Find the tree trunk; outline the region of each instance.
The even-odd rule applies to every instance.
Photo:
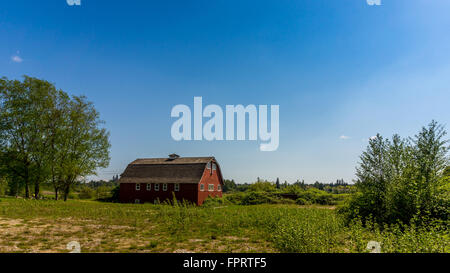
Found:
[[[25,196],[28,200],[30,194],[29,193],[29,187],[28,182],[29,184],[28,179],[27,177],[25,180]]]
[[[39,184],[37,181],[35,184],[34,195],[36,200],[37,199],[39,198],[39,193],[40,189]]]
[[[54,188],[55,190],[55,200],[58,200],[58,190],[60,190],[56,187]]]
[[[30,197],[29,186],[29,164],[25,159],[24,163],[26,167],[25,176],[24,175],[25,185],[25,197],[28,199]]]
[[[69,187],[66,187],[64,190],[64,201],[67,201],[68,196],[69,192]]]

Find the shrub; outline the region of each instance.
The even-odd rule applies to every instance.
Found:
[[[315,188],[309,188],[309,189],[302,191],[297,194],[298,198],[304,199],[305,200],[311,204],[331,205],[335,205],[336,203],[334,195]]]
[[[284,252],[308,253],[317,252],[337,252],[342,244],[339,240],[340,233],[344,225],[334,213],[327,210],[309,209],[304,209],[298,213],[302,215],[286,215],[282,218],[281,218],[272,234],[272,240],[277,248]]]
[[[366,150],[362,153],[356,172],[357,181],[356,186],[363,195],[357,195],[348,203],[347,216],[355,217],[353,211],[357,210],[362,219],[372,215],[375,221],[381,224],[386,223],[392,224],[400,221],[407,224],[415,217],[419,219],[430,217],[443,220],[448,219],[448,202],[445,197],[446,185],[446,166],[448,162],[449,140],[445,139],[446,132],[443,127],[433,120],[427,127],[423,127],[413,138],[403,139],[396,134],[390,139],[385,139],[379,134],[370,140]]]
[[[305,199],[306,198],[299,197],[301,198],[297,198],[295,202],[297,203],[295,204],[302,205],[310,205],[311,203],[310,201]]]
[[[242,200],[242,204],[245,205],[252,205],[270,203],[275,203],[273,200],[273,199],[269,194],[265,192],[260,192],[252,191],[248,193],[247,193]]]
[[[296,204],[296,201],[292,199],[285,198],[282,198],[278,199],[274,199],[275,202],[279,204]]]
[[[205,199],[202,205],[204,207],[214,207],[221,206],[225,205],[229,203],[226,199],[222,197],[223,198],[217,197],[209,197]]]
[[[271,192],[276,191],[276,186],[274,183],[270,182],[257,182],[250,185],[249,188],[250,191],[263,192]]]
[[[118,186],[114,187],[111,191],[111,197],[110,201],[113,202],[119,202],[120,186],[119,184]]]
[[[242,201],[246,195],[246,193],[242,192],[234,192],[236,193],[229,194],[225,194],[224,193],[223,198],[226,199],[228,203],[235,204],[235,205],[242,204]]]
[[[94,190],[88,187],[82,187],[82,188],[79,193],[78,197],[81,199],[92,199],[94,196]]]
[[[111,198],[112,194],[111,190],[113,189],[110,187],[104,186],[100,186],[95,189],[95,198],[98,200],[108,200]]]

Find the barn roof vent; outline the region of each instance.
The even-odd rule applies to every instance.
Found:
[[[172,160],[179,158],[180,156],[174,153],[169,155],[169,159]]]

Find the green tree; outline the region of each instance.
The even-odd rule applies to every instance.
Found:
[[[38,198],[40,184],[46,180],[48,174],[45,162],[45,156],[48,143],[47,138],[48,125],[43,117],[47,112],[51,111],[52,102],[57,92],[53,85],[46,81],[25,76],[24,81],[0,79],[0,139],[0,162],[4,166],[3,171],[6,176],[13,177],[12,182],[17,183],[16,187],[23,186],[25,190],[25,196],[30,198],[30,186],[34,184],[34,196]]]
[[[85,97],[71,97],[61,90],[56,90],[53,84],[43,80],[25,76],[23,82],[4,78],[0,79],[0,167],[0,174],[8,179],[11,193],[18,194],[24,189],[26,198],[30,197],[30,186],[34,185],[34,197],[38,198],[41,183],[49,182],[54,186],[56,199],[58,199],[58,192],[62,189],[65,201],[67,199],[70,188],[76,180],[84,176],[94,174],[97,168],[106,167],[109,163],[109,134],[105,129],[101,128],[102,122],[92,103],[88,102]]]
[[[386,206],[387,210],[386,214],[389,219],[398,219],[404,222],[408,222],[416,212],[414,202],[412,197],[415,193],[414,178],[415,169],[412,160],[412,149],[410,143],[396,134],[389,143],[387,152],[388,182],[386,190]]]
[[[276,187],[274,183],[272,182],[264,181],[266,182],[256,182],[250,185],[249,188],[250,191],[258,191],[271,192],[276,190]]]
[[[375,138],[371,139],[365,152],[361,155],[359,164],[356,173],[358,179],[356,185],[359,191],[347,207],[341,210],[352,217],[357,216],[367,217],[372,216],[378,222],[392,222],[401,221],[407,224],[412,218],[425,219],[430,216],[444,219],[448,218],[449,212],[449,192],[444,174],[449,161],[447,155],[449,150],[448,141],[444,139],[446,133],[443,127],[433,120],[427,127],[423,127],[415,137],[408,140],[402,139],[398,135],[394,135],[391,140],[386,140],[378,134]]]
[[[61,131],[62,139],[58,146],[58,150],[60,154],[59,164],[57,170],[60,178],[60,182],[63,192],[63,197],[66,201],[71,187],[78,178],[96,174],[96,169],[108,167],[110,158],[109,155],[110,142],[109,144],[109,133],[104,129],[99,126],[104,123],[99,118],[99,114],[95,109],[92,103],[87,101],[85,97],[79,97],[75,96],[69,104],[68,119],[65,124],[65,128]]]
[[[237,186],[234,180],[225,179],[224,181],[223,192],[228,192],[235,191],[237,188]]]
[[[446,132],[443,126],[438,124],[436,121],[432,121],[427,127],[423,127],[422,130],[411,140],[414,144],[413,153],[413,159],[417,169],[415,182],[417,186],[416,201],[418,211],[422,214],[432,213],[436,201],[436,197],[438,193],[438,189],[441,187],[444,180],[442,178],[449,161],[447,154],[449,150],[448,140],[444,139]]]
[[[444,177],[450,177],[450,166],[447,166],[444,171],[443,174]]]
[[[359,202],[362,205],[358,208],[363,217],[367,217],[371,214],[377,219],[384,219],[386,215],[386,192],[388,180],[388,168],[386,163],[386,159],[388,156],[388,147],[389,143],[378,133],[375,137],[370,139],[367,148],[360,157],[360,163],[356,170],[357,181],[356,184],[359,189],[362,193]]]

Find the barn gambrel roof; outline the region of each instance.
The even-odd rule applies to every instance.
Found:
[[[199,183],[203,174],[207,163],[212,161],[218,165],[214,157],[180,157],[176,158],[147,158],[137,159],[129,164],[119,179],[119,183]],[[219,167],[217,167],[218,172],[220,173]]]

